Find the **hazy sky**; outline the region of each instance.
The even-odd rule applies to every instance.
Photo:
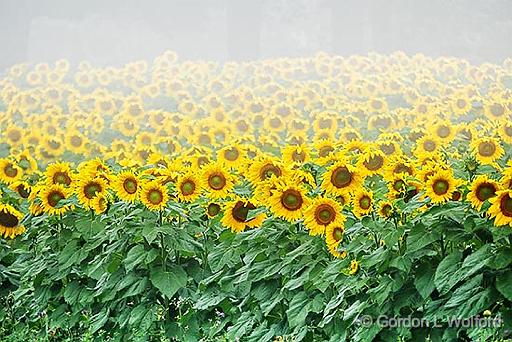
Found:
[[[308,56],[320,50],[344,55],[365,53],[372,51],[387,53],[396,50],[403,50],[409,53],[421,52],[432,56],[449,55],[466,58],[474,62],[500,62],[512,53],[512,0],[438,0],[434,1],[396,0],[256,0],[252,1],[242,0],[100,0],[77,1],[61,0],[0,0],[0,65],[2,69],[16,62],[52,61],[64,57],[75,62],[86,59],[98,65],[119,64],[138,59],[152,59],[165,50],[175,50],[184,59],[241,60],[286,56]]]

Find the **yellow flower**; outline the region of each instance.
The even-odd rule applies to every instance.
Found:
[[[431,199],[432,203],[438,204],[443,203],[451,199],[456,189],[460,182],[454,178],[451,170],[437,170],[427,181],[425,187],[425,191],[427,196]]]
[[[189,171],[184,174],[178,177],[176,186],[177,190],[177,197],[183,202],[192,202],[200,196],[201,192],[201,183],[199,179],[195,173]]]
[[[217,203],[211,202],[207,205],[206,209],[206,213],[209,218],[213,218],[217,216],[221,211],[221,206]]]
[[[21,179],[23,173],[22,169],[13,162],[8,159],[4,158],[0,159],[0,182],[3,182],[7,184],[10,184],[17,181]]]
[[[59,184],[68,187],[72,185],[74,176],[72,172],[70,163],[66,162],[59,162],[48,165],[44,174],[47,184]]]
[[[358,169],[364,171],[364,176],[369,176],[379,174],[381,170],[387,166],[387,158],[383,152],[375,148],[369,148],[361,155],[357,164]]]
[[[283,148],[281,152],[282,152],[283,160],[287,165],[301,165],[308,162],[310,158],[310,152],[309,148],[305,145],[301,144],[302,145],[290,145]]]
[[[219,163],[212,163],[208,164],[201,169],[201,185],[204,190],[207,191],[209,197],[213,199],[217,199],[225,197],[229,195],[233,188],[234,184],[234,180],[232,175]]]
[[[154,211],[159,211],[163,210],[166,206],[169,200],[169,195],[166,187],[162,185],[158,182],[153,180],[154,181],[148,181],[142,184],[140,194],[140,200],[149,210]]]
[[[68,211],[73,209],[73,206],[68,204],[64,205],[61,204],[61,201],[68,199],[69,194],[69,190],[60,184],[53,184],[51,185],[43,184],[40,189],[38,189],[39,198],[40,198],[42,207],[44,212],[49,215],[60,215],[65,213]]]
[[[373,193],[365,189],[359,189],[354,195],[352,200],[353,210],[354,215],[358,218],[360,218],[371,213],[373,205]]]
[[[248,172],[247,177],[253,185],[259,184],[258,183],[269,179],[272,177],[277,177],[286,176],[286,170],[283,164],[276,159],[278,158],[267,156],[263,156],[252,162],[249,168]]]
[[[359,262],[356,260],[352,260],[350,264],[349,272],[349,275],[355,275],[359,269]]]
[[[330,253],[337,258],[345,258],[347,254],[345,250],[342,252],[338,251],[338,247],[341,242],[343,238],[344,232],[344,227],[341,225],[331,224],[325,227],[325,238],[326,244]]]
[[[383,218],[386,219],[392,216],[394,209],[391,201],[381,201],[379,204],[379,206],[378,215]]]
[[[323,176],[321,188],[327,192],[327,194],[336,195],[342,195],[346,193],[351,193],[362,186],[364,179],[362,173],[358,169],[344,161],[339,161],[329,167]]]
[[[271,190],[271,195],[267,202],[272,213],[276,216],[284,219],[289,222],[293,223],[302,218],[305,208],[309,205],[309,200],[305,194],[305,191],[302,186],[284,181],[277,181],[275,184],[275,188]]]
[[[341,213],[342,209],[341,205],[337,202],[329,198],[319,197],[314,199],[304,212],[304,223],[309,232],[312,236],[324,234],[326,226],[331,225],[341,226],[345,221],[345,216]]]
[[[251,201],[237,196],[232,200],[224,204],[223,209],[224,214],[221,220],[221,224],[225,227],[230,228],[234,232],[242,232],[247,228],[251,228],[260,227],[263,222],[265,218],[265,214],[261,213],[256,216],[256,217],[248,219],[249,211],[258,208]]]
[[[23,214],[10,205],[0,203],[0,236],[7,238],[12,238],[25,232],[25,227],[19,224],[23,217]]]
[[[494,225],[497,226],[510,225],[512,228],[512,190],[503,190],[497,192],[495,197],[491,198],[489,201],[491,205],[488,211],[489,215],[494,218]]]
[[[486,175],[480,175],[472,182],[470,190],[466,198],[471,202],[472,206],[478,210],[480,210],[485,201],[490,199],[495,196],[497,191],[499,190],[499,186],[497,182],[491,179]]]
[[[482,138],[475,140],[471,143],[471,146],[474,151],[476,160],[482,164],[492,164],[504,155],[504,150],[497,139],[490,137]]]
[[[140,192],[141,182],[138,177],[134,172],[130,171],[123,171],[113,178],[112,187],[113,189],[121,200],[134,203],[138,199]]]
[[[75,190],[79,203],[87,209],[92,208],[92,203],[93,199],[99,195],[105,195],[108,186],[106,181],[101,177],[90,177],[86,175],[78,175],[77,178],[78,180],[75,185]]]

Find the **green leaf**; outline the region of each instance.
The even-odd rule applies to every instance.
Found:
[[[97,331],[104,326],[104,325],[107,321],[109,317],[109,308],[104,308],[104,309],[94,316],[92,318],[90,329],[91,333],[93,333]]]
[[[156,239],[158,231],[154,225],[148,223],[148,224],[145,225],[142,230],[142,235],[147,241],[150,244]]]
[[[310,307],[310,301],[308,296],[306,292],[298,292],[293,298],[289,304],[288,310],[286,312],[288,320],[290,327],[296,327],[305,324],[305,320],[309,311]]]
[[[164,295],[168,298],[172,298],[177,291],[181,288],[185,286],[187,282],[187,274],[180,266],[176,266],[169,270],[170,271],[165,271],[160,268],[152,269],[150,276],[151,283]]]
[[[454,276],[460,268],[461,264],[462,253],[459,251],[455,251],[444,258],[439,264],[436,270],[434,280],[435,285],[441,294],[448,292],[455,284],[458,280]]]
[[[418,267],[414,281],[414,285],[420,294],[424,299],[428,298],[432,292],[435,288],[434,280],[435,272],[433,268],[430,263],[423,263]]]
[[[512,301],[512,271],[508,271],[505,273],[501,274],[496,277],[496,287],[499,292],[507,299],[511,301]]]
[[[144,246],[140,245],[136,245],[130,249],[124,261],[124,263],[125,267],[128,272],[132,270],[145,259],[146,255],[146,253],[144,249]]]

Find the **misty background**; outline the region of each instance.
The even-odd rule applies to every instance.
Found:
[[[54,0],[0,0],[0,71],[18,62],[50,62],[67,57],[73,64],[86,59],[98,66],[119,65],[139,59],[151,60],[166,50],[175,50],[182,59],[202,59],[222,62],[229,60],[250,60],[284,56],[310,56],[320,51],[343,55],[364,54],[373,51],[386,54],[399,49],[409,54],[422,53],[433,57],[450,56],[465,58],[474,63],[491,62],[499,63],[512,55],[512,0],[438,0],[434,1],[394,0],[210,0],[145,0],[90,0],[86,1]]]

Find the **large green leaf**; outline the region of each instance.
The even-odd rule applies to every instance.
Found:
[[[512,301],[512,270],[511,272],[510,270],[506,272],[497,276],[496,279],[496,287],[499,292],[506,298],[511,301]]]
[[[168,298],[172,298],[179,289],[183,287],[187,284],[187,275],[185,271],[179,266],[175,266],[167,271],[160,268],[155,268],[151,270],[150,279],[151,283],[163,294]]]

